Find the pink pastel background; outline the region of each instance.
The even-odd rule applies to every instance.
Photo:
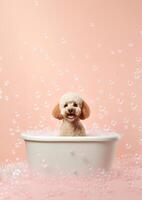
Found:
[[[25,159],[25,150],[24,143],[20,137],[21,132],[26,130],[51,129],[55,129],[59,123],[50,115],[53,107],[64,92],[73,91],[80,93],[90,106],[91,110],[91,117],[83,122],[89,130],[96,122],[100,127],[112,130],[119,133],[122,137],[118,150],[118,155],[134,153],[141,153],[142,143],[142,11],[142,4],[141,0],[121,1],[110,0],[106,1],[98,0],[78,0],[74,1],[62,0],[15,0],[11,1],[7,0],[1,0],[0,3],[0,139],[0,163],[12,161],[17,161]]]

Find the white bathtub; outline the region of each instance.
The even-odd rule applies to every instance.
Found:
[[[92,169],[99,168],[107,170],[110,169],[115,153],[116,148],[116,144],[119,138],[118,134],[107,135],[101,136],[84,136],[86,137],[80,136],[75,137],[65,136],[67,137],[61,136],[57,136],[37,135],[26,133],[22,133],[22,137],[25,141],[28,160],[29,164],[33,169],[37,169],[47,174],[56,174],[60,173],[77,174],[88,174]]]

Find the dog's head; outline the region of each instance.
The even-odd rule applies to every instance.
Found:
[[[62,96],[59,102],[54,108],[52,113],[54,117],[60,120],[65,119],[71,122],[72,122],[80,118],[81,119],[83,120],[89,117],[90,113],[90,110],[88,105],[87,104],[78,94],[70,92],[71,93],[67,93]]]

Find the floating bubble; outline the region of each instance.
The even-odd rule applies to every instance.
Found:
[[[16,151],[14,150],[12,150],[12,154],[15,155],[16,153]]]
[[[75,59],[77,57],[75,55],[71,53],[70,55],[71,59]]]
[[[132,126],[131,124],[132,128],[136,128],[136,124],[132,124]]]
[[[16,157],[16,161],[19,161],[21,159],[18,157]]]
[[[10,135],[13,136],[15,135],[15,132],[10,132]]]
[[[129,48],[134,47],[134,43],[130,42],[129,44],[128,42],[128,47],[131,47]]]
[[[127,143],[125,146],[126,146],[126,149],[130,150],[132,147],[132,145]]]
[[[40,99],[41,97],[41,95],[39,91],[36,91],[35,94],[35,98]]]
[[[15,118],[13,119],[12,120],[13,125],[14,124],[18,123],[17,122]]]
[[[102,95],[103,93],[104,95],[104,90],[101,89],[97,92]]]
[[[132,111],[135,111],[137,109],[138,105],[133,102],[131,102],[130,105]]]
[[[115,81],[111,80],[109,80],[108,83],[111,87],[112,86],[115,84]]]
[[[124,111],[120,108],[118,108],[118,112],[121,113]]]
[[[124,127],[125,131],[126,130],[130,127],[129,126],[125,124]]]
[[[12,174],[13,176],[17,176],[21,175],[22,171],[19,169],[15,169]]]
[[[142,61],[142,57],[141,56],[137,56],[136,58],[136,62],[141,62]]]
[[[25,41],[23,43],[25,46],[29,44],[27,43],[29,42]]]
[[[36,104],[34,104],[33,110],[36,111],[40,110],[39,109],[39,106]]]
[[[79,79],[78,75],[74,75],[74,80],[76,81],[80,80]]]
[[[89,54],[85,54],[84,57],[85,59],[89,59],[90,55]]]
[[[122,62],[120,65],[121,68],[124,68],[125,66],[124,62],[123,64]]]
[[[111,50],[110,53],[111,55],[115,55],[115,51],[113,50]]]
[[[20,95],[19,94],[15,94],[15,98],[19,98]]]
[[[127,82],[129,87],[131,87],[133,85],[133,81],[128,80],[128,82]]]
[[[101,48],[103,46],[102,43],[98,43],[97,46],[99,48]]]
[[[45,60],[49,60],[49,55],[47,53],[44,57]]]
[[[117,102],[118,104],[122,105],[124,102],[124,100],[119,98],[118,97]]]
[[[33,52],[37,52],[38,50],[38,48],[37,47],[33,47]]]
[[[92,29],[93,28],[95,27],[95,23],[94,22],[90,22],[89,25]]]
[[[67,42],[67,41],[63,36],[61,39],[61,43],[64,44],[68,43]]]
[[[24,59],[24,58],[21,54],[19,57],[20,62],[21,61],[25,60]]]
[[[9,96],[4,96],[4,100],[7,101],[9,101]]]
[[[44,32],[41,34],[46,41],[48,39],[48,35],[47,32]]]
[[[38,0],[34,0],[34,4],[37,8],[39,5],[39,1]]]
[[[117,124],[117,121],[113,120],[111,120],[111,124],[114,128]]]
[[[126,117],[123,118],[123,123],[126,124],[130,123],[129,122],[129,119]]]
[[[134,73],[134,79],[140,79],[141,78],[141,74],[137,73]]]
[[[120,96],[124,96],[126,94],[124,92],[120,92]]]
[[[108,99],[113,100],[114,98],[114,97],[110,92],[108,95]]]
[[[18,118],[20,117],[20,113],[19,112],[15,112],[15,117]]]
[[[132,94],[130,94],[132,98],[136,98],[136,93],[132,92],[130,93]]]
[[[123,51],[122,49],[118,49],[117,51],[120,55]]]
[[[139,126],[138,129],[139,132],[142,132],[142,126]]]
[[[94,70],[95,72],[99,70],[99,67],[95,65],[94,65],[91,67],[93,72]]]
[[[5,87],[9,86],[10,82],[11,81],[7,80],[5,82],[4,80],[4,85]]]

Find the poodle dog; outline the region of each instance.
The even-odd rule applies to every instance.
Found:
[[[59,102],[54,108],[52,112],[52,115],[56,118],[63,121],[60,127],[60,135],[63,136],[85,136],[86,134],[85,128],[84,127],[80,121],[80,119],[83,120],[89,117],[90,113],[90,110],[88,105],[87,104],[77,93],[70,92],[65,94],[60,98]]]

